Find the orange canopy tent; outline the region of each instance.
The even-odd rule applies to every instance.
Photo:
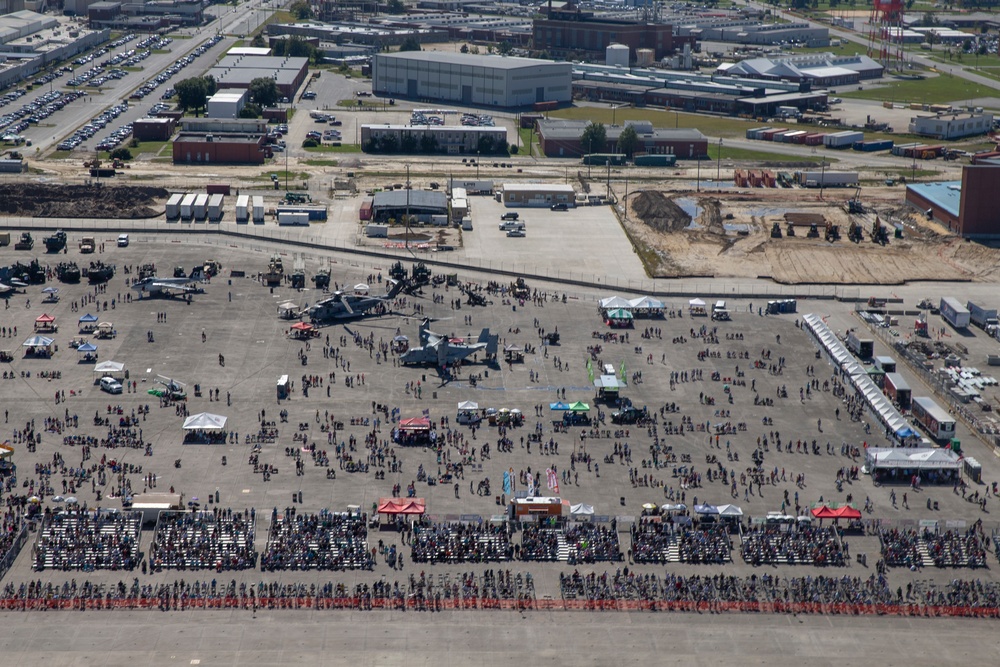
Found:
[[[51,323],[55,321],[55,317],[47,314],[43,314],[36,318],[35,323]]]
[[[814,517],[820,519],[838,519],[842,518],[849,519],[859,519],[863,516],[860,511],[847,505],[835,508],[831,508],[825,505],[811,509],[811,511]]]
[[[310,331],[314,329],[314,326],[308,323],[303,322],[299,322],[293,325],[292,325],[291,329],[299,331]]]
[[[426,501],[422,498],[380,498],[378,506],[378,513],[382,514],[405,515],[423,515],[426,511]]]
[[[402,431],[412,431],[429,430],[431,426],[430,419],[425,417],[417,417],[413,418],[400,419],[399,428]]]

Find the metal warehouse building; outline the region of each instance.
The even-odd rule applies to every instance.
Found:
[[[447,101],[466,104],[509,108],[527,106],[542,102],[570,102],[572,92],[572,64],[527,58],[419,51],[376,55],[373,62],[373,92],[384,96]]]
[[[391,220],[403,220],[408,212],[413,219],[428,223],[433,215],[448,215],[448,197],[444,192],[417,190],[395,190],[375,193],[373,200],[371,219],[376,222],[387,222]]]

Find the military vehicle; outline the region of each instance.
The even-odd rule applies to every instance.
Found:
[[[81,270],[75,262],[60,262],[55,269],[57,278],[62,282],[67,283],[76,283],[80,281],[81,277]]]
[[[57,253],[63,250],[67,244],[67,236],[65,232],[59,230],[52,235],[44,238],[43,241],[46,247],[46,251],[50,253]]]

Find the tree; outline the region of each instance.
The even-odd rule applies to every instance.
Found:
[[[294,15],[297,20],[306,20],[312,17],[312,10],[308,0],[297,0],[289,5],[289,11]]]
[[[618,144],[618,151],[624,154],[629,158],[631,158],[639,144],[639,139],[637,133],[632,125],[627,125],[622,131],[619,137]]]
[[[251,98],[253,102],[263,108],[274,106],[279,98],[279,92],[276,84],[274,80],[268,77],[260,77],[254,79],[250,82],[248,90]]]
[[[606,127],[601,123],[590,122],[584,130],[580,139],[582,149],[588,153],[600,153],[604,152],[607,140]]]
[[[469,53],[469,48],[468,44],[463,44],[460,49],[461,54],[465,54]]]
[[[263,36],[262,33],[257,33],[251,41],[251,46],[257,48],[263,48],[267,45]]]
[[[418,145],[418,139],[411,133],[408,132],[404,134],[403,133],[400,144],[400,148],[403,153],[411,154],[416,152]]]
[[[488,155],[493,153],[495,149],[493,138],[488,135],[481,135],[478,140],[477,147],[477,152],[480,154],[484,154]]]
[[[204,108],[206,104],[207,92],[207,83],[204,77],[195,77],[179,81],[174,87],[180,108],[185,112],[192,109],[197,111]]]
[[[406,6],[402,0],[389,0],[386,6],[386,13],[391,14],[402,14],[406,12]]]
[[[399,50],[401,52],[421,51],[422,48],[418,39],[414,36],[409,36],[401,44]]]
[[[254,103],[247,103],[239,113],[239,117],[250,119],[260,118],[262,111],[260,106]]]
[[[500,55],[509,55],[514,50],[512,45],[509,41],[505,40],[501,41],[497,48]]]
[[[217,83],[213,75],[205,75],[203,78],[205,82],[206,90],[206,96],[210,96],[214,95],[217,91]]]
[[[132,153],[128,148],[120,147],[112,151],[111,150],[109,157],[113,160],[118,159],[116,160],[128,161],[132,159]]]
[[[439,149],[437,138],[433,135],[424,133],[420,140],[420,151],[425,154],[430,154],[437,153]]]

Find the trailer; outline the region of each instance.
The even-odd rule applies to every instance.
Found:
[[[943,297],[940,302],[939,309],[942,318],[951,325],[954,329],[964,329],[969,326],[971,316],[970,311],[966,308],[956,299],[952,297]]]
[[[895,373],[897,369],[897,363],[893,357],[887,356],[875,356],[873,359],[873,366],[884,373]]]
[[[956,420],[949,415],[947,411],[941,408],[935,401],[928,397],[913,397],[911,407],[913,417],[932,437],[940,441],[947,441],[954,437],[955,433]]]
[[[206,186],[206,192],[211,195],[214,194],[220,194],[228,196],[231,194],[231,186],[228,184],[210,184]]]
[[[183,220],[191,220],[194,216],[194,206],[196,198],[196,194],[185,194],[180,206],[180,218]]]
[[[287,212],[283,211],[278,213],[278,226],[309,226],[309,217],[307,213],[295,212]]]
[[[276,212],[279,216],[282,213],[302,213],[307,215],[310,221],[326,221],[328,217],[328,208],[324,205],[292,205],[284,204],[276,207]]]
[[[912,399],[912,393],[911,389],[904,379],[899,373],[893,372],[886,372],[884,380],[884,392],[888,398],[896,404],[903,410],[910,410]]]
[[[853,150],[863,152],[874,152],[886,150],[891,150],[894,144],[894,140],[883,140],[879,141],[860,141],[853,144]]]
[[[825,170],[823,171],[807,171],[797,172],[796,178],[800,185],[804,187],[856,187],[859,183],[859,176],[858,172],[842,172]]]
[[[634,166],[661,167],[674,167],[677,159],[676,155],[670,154],[645,154],[634,156]]]
[[[801,130],[793,130],[785,133],[775,138],[775,141],[779,141],[783,143],[803,143],[804,138],[808,135],[808,132]]]
[[[762,133],[768,130],[773,129],[769,126],[768,126],[758,128],[748,129],[745,134],[745,138],[749,140],[760,140]]]
[[[166,204],[166,209],[165,211],[167,220],[177,220],[180,216],[180,207],[184,197],[184,195],[180,193],[175,193],[170,196]]]
[[[204,193],[198,195],[197,193],[193,207],[193,216],[196,221],[203,221],[207,218],[208,212],[208,207],[209,195]]]
[[[966,307],[970,314],[970,319],[971,323],[992,335],[1000,328],[1000,321],[998,321],[998,313],[997,309],[992,309],[984,308],[971,301],[967,301]]]
[[[852,147],[855,142],[864,141],[864,133],[859,131],[843,131],[825,135],[823,142],[825,147],[833,149],[846,149]]]
[[[254,195],[252,198],[252,209],[251,213],[254,224],[264,224],[264,208],[263,197],[259,195]]]
[[[814,146],[823,145],[824,140],[827,134],[823,133],[813,133],[811,134],[807,134],[803,142],[805,145]]]
[[[212,222],[220,222],[223,215],[224,194],[218,193],[209,195],[208,210],[208,219]]]
[[[869,359],[873,356],[874,350],[874,342],[872,339],[860,338],[856,332],[852,331],[847,334],[846,345],[850,351],[854,353],[859,359]]]
[[[246,224],[249,220],[250,208],[250,197],[247,195],[239,195],[237,199],[235,215],[237,224]]]

